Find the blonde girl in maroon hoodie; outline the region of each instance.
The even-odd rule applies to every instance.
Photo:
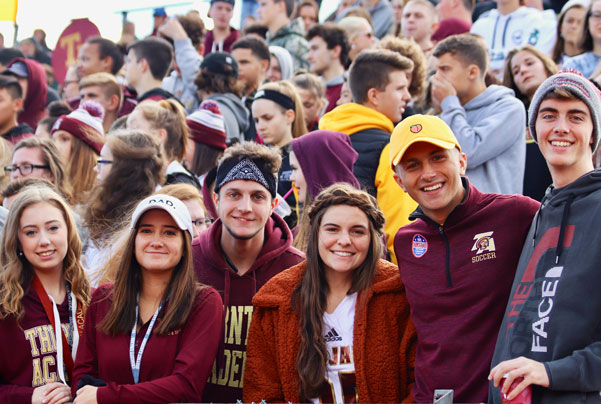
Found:
[[[81,244],[70,209],[64,199],[46,186],[33,184],[20,192],[11,206],[3,234],[0,258],[0,341],[0,402],[13,404],[30,403],[60,404],[71,400],[71,391],[67,384],[70,380],[80,332],[83,328],[83,317],[89,301],[89,286],[80,262]],[[55,325],[58,321],[62,326],[57,329]]]

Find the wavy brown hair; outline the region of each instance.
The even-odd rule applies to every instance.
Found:
[[[413,63],[413,70],[411,74],[411,78],[409,87],[409,91],[412,98],[417,99],[421,98],[425,91],[426,87],[427,61],[422,50],[413,38],[400,38],[389,35],[381,40],[377,46],[377,48],[387,49],[398,53],[402,56],[409,58]]]
[[[296,369],[300,380],[299,393],[302,401],[319,395],[321,386],[325,379],[328,357],[326,346],[323,336],[323,319],[329,288],[324,271],[324,265],[318,251],[319,231],[324,214],[330,207],[342,205],[357,207],[366,214],[369,223],[370,245],[366,258],[353,272],[351,287],[347,293],[350,294],[367,290],[372,284],[378,259],[382,256],[384,249],[382,241],[383,228],[385,219],[374,197],[347,184],[334,184],[322,191],[315,199],[308,212],[311,225],[308,239],[306,255],[306,269],[300,284],[293,292],[291,302],[300,319],[301,344],[296,361]]]
[[[24,309],[21,300],[30,287],[34,276],[34,270],[26,259],[19,257],[18,252],[21,248],[18,236],[20,231],[20,220],[24,211],[31,206],[38,203],[48,203],[61,211],[67,228],[68,245],[66,254],[63,260],[63,278],[71,285],[72,291],[85,310],[90,300],[89,285],[83,268],[80,262],[82,248],[72,213],[66,201],[58,194],[45,185],[32,185],[20,192],[13,202],[7,220],[1,240],[2,248],[0,255],[0,320],[12,315],[19,321],[24,317]]]
[[[135,109],[140,111],[145,119],[150,123],[155,130],[163,129],[168,134],[163,146],[166,161],[176,160],[181,161],[184,157],[189,135],[189,130],[185,120],[186,116],[184,108],[174,99],[157,101],[145,101],[138,105]]]
[[[88,226],[90,238],[98,244],[110,238],[122,225],[122,217],[127,215],[140,200],[152,194],[158,185],[163,184],[163,160],[160,147],[155,137],[147,133],[135,130],[121,130],[115,132],[108,137],[107,144],[113,155],[113,161],[110,173],[93,189],[84,215],[86,224]]]
[[[139,220],[129,234],[127,241],[115,256],[118,257],[115,282],[110,293],[112,300],[110,308],[99,326],[102,331],[109,335],[129,334],[135,322],[135,309],[137,305],[137,294],[141,291],[142,281],[141,268],[135,257],[135,241],[138,230]],[[183,238],[183,248],[181,260],[173,270],[170,280],[164,293],[162,301],[168,302],[163,311],[163,316],[154,331],[157,335],[166,336],[169,332],[184,326],[193,306],[196,295],[200,289],[196,281],[192,256],[191,237],[187,231],[180,230]]]

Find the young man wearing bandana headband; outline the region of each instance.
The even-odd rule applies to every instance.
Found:
[[[225,323],[223,341],[211,374],[204,389],[203,402],[235,402],[242,399],[243,379],[247,335],[253,311],[252,299],[256,292],[273,276],[303,260],[304,254],[292,247],[292,235],[286,223],[273,211],[276,204],[277,180],[276,176],[281,164],[281,158],[278,151],[252,142],[243,142],[227,149],[218,167],[213,196],[217,210],[218,218],[207,231],[203,232],[193,243],[193,254],[197,280],[218,290],[224,302]]]

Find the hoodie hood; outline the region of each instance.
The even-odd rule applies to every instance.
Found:
[[[515,97],[515,94],[513,90],[504,86],[500,85],[490,85],[481,93],[469,101],[463,106],[466,111],[475,110],[488,106],[497,102],[498,101],[507,97]]]
[[[19,114],[18,123],[26,122],[35,132],[38,122],[44,117],[46,100],[48,93],[46,78],[46,73],[42,65],[35,60],[23,58],[16,58],[11,61],[7,67],[9,67],[18,62],[25,64],[28,72],[28,83],[27,94],[24,95],[24,104],[23,111]]]
[[[323,129],[332,131],[341,132],[350,135],[368,129],[379,129],[391,134],[395,126],[390,119],[383,114],[371,108],[355,103],[348,103],[337,107],[322,117],[319,121],[319,129]]]
[[[335,183],[343,182],[348,183],[360,190],[360,185],[353,172],[353,167],[359,155],[353,148],[349,136],[343,133],[323,130],[318,130],[292,140],[291,147],[300,165],[311,197],[315,198],[323,189]]]
[[[237,121],[241,133],[245,132],[249,126],[249,113],[248,111],[240,99],[236,95],[229,93],[222,94],[220,93],[216,93],[206,98],[209,99],[214,100],[220,103],[220,109],[222,105],[230,110],[235,117]]]

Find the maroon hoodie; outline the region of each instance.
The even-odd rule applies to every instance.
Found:
[[[213,50],[214,38],[212,30],[207,31],[207,33],[204,39],[204,46],[203,57],[214,51],[221,51],[229,53],[234,42],[238,40],[240,36],[240,32],[234,28],[230,27],[231,32],[229,36],[223,41],[223,47],[221,48],[218,43],[215,50]]]
[[[206,386],[202,402],[231,403],[242,400],[243,376],[248,331],[253,312],[252,299],[258,290],[271,278],[282,271],[304,260],[304,254],[292,246],[292,235],[287,225],[275,212],[268,220],[265,227],[265,241],[262,249],[250,270],[240,277],[226,263],[221,252],[220,242],[222,230],[221,220],[215,221],[210,228],[193,241],[193,257],[197,277],[200,282],[214,287],[222,296],[226,310],[225,317],[224,349],[220,353]]]
[[[56,348],[54,331],[34,288],[30,287],[22,299],[22,304],[24,308],[24,316],[19,324],[13,316],[0,320],[0,381],[0,403],[23,404],[30,404],[34,388],[59,380],[56,364]],[[70,336],[68,300],[66,299],[58,307],[59,314],[65,335]]]
[[[112,301],[110,294],[111,284],[106,284],[96,290],[86,314],[84,333],[80,342],[74,370],[72,388],[74,397],[80,380],[85,374],[105,381],[107,386],[99,387],[97,393],[98,404],[123,403],[133,404],[140,403],[200,402],[204,385],[209,375],[218,347],[223,314],[223,306],[219,295],[211,288],[205,288],[198,294],[184,327],[171,331],[167,336],[159,336],[153,333],[148,340],[142,358],[138,384],[134,384],[129,357],[130,333],[114,336],[110,336],[99,330],[98,326],[108,312]],[[136,357],[150,322],[148,320],[141,328],[136,337],[135,352]],[[156,324],[160,324],[161,317],[160,313]]]
[[[24,63],[28,71],[28,85],[27,92],[24,96],[24,104],[23,111],[19,114],[18,123],[26,122],[35,132],[38,122],[45,116],[45,106],[48,93],[45,69],[40,63],[32,59],[20,58],[16,58],[11,61],[7,67],[12,66],[15,62],[20,62]]]

